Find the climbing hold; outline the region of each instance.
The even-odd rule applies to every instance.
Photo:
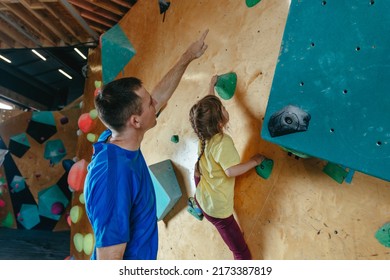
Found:
[[[83,246],[84,236],[80,233],[76,233],[73,237],[73,241],[75,248],[78,252],[82,252],[83,248]]]
[[[158,3],[159,1],[160,14],[161,14],[165,13],[168,9],[170,5],[170,2],[166,2],[165,0],[159,0]]]
[[[87,169],[88,163],[86,160],[82,159],[81,160],[73,164],[69,172],[67,179],[68,184],[70,188],[74,191],[82,191],[84,187],[84,183],[87,173]]]
[[[56,164],[60,162],[66,155],[66,152],[65,147],[62,140],[60,139],[53,139],[55,140],[51,140],[47,141],[45,145],[44,158],[50,160],[51,163]]]
[[[261,0],[246,0],[246,3],[247,7],[251,8],[252,7],[259,3]]]
[[[345,178],[347,177],[348,173],[344,168],[339,165],[334,163],[328,162],[324,168],[323,167],[323,172],[329,176],[333,179],[340,184],[342,184]]]
[[[99,94],[101,93],[101,89],[100,88],[96,88],[94,91],[94,97],[95,97]]]
[[[233,97],[234,93],[235,93],[237,81],[237,77],[236,73],[232,72],[224,74],[218,76],[216,84],[215,84],[214,88],[222,99],[227,100]]]
[[[70,211],[70,218],[73,223],[77,223],[81,218],[83,214],[83,211],[81,207],[76,205],[72,207]]]
[[[297,132],[302,132],[308,130],[309,122],[311,118],[310,114],[309,114],[297,107],[292,105],[288,105],[273,114],[270,119],[268,123],[268,129],[272,137],[280,136]]]
[[[378,241],[383,245],[386,247],[390,247],[390,223],[388,223],[384,225],[376,232],[375,236]]]
[[[82,192],[79,196],[79,199],[80,203],[85,204],[84,192],[83,194]]]
[[[101,88],[102,84],[102,82],[97,80],[95,80],[94,83],[95,88]]]
[[[92,109],[89,113],[89,114],[92,120],[93,118],[93,120],[96,119],[98,117],[98,113],[96,109]]]
[[[179,141],[179,136],[178,135],[174,135],[171,137],[171,141],[174,143],[178,143]]]
[[[88,141],[93,143],[96,142],[97,138],[98,139],[97,135],[92,133],[88,133],[87,135],[87,139]]]
[[[93,234],[89,233],[85,235],[83,241],[83,250],[86,255],[91,255],[94,247],[94,239]]]
[[[69,121],[68,117],[65,116],[60,119],[60,123],[63,124],[63,125],[68,123]]]
[[[102,71],[103,80],[103,84],[106,84],[114,80],[117,75],[119,74],[132,58],[136,52],[133,46],[129,40],[126,34],[118,23],[106,32],[100,37],[101,41]]]
[[[78,126],[83,133],[87,133],[94,129],[96,123],[89,113],[84,113],[79,117],[78,122]]]
[[[13,228],[12,227],[14,223],[13,213],[12,215],[11,212],[8,212],[8,213],[4,219],[2,220],[1,225],[2,226],[9,228]]]
[[[61,215],[63,212],[65,208],[64,207],[63,203],[59,202],[56,202],[52,204],[51,209],[51,213],[54,215]]]
[[[265,179],[268,179],[272,171],[274,163],[272,159],[265,158],[260,164],[255,167],[256,173],[261,177]]]

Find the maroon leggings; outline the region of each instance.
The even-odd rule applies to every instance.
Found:
[[[204,217],[214,225],[220,234],[222,238],[226,244],[233,253],[234,260],[251,260],[251,254],[247,245],[244,239],[240,228],[235,220],[233,215],[223,219],[217,218],[212,217],[206,214],[201,208],[195,197],[195,200],[198,206],[202,211]]]

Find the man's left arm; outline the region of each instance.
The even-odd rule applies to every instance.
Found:
[[[198,40],[192,43],[188,48],[182,55],[175,65],[166,73],[162,79],[152,91],[151,94],[157,103],[156,108],[156,112],[159,112],[161,109],[167,102],[170,98],[177,87],[184,73],[188,66],[193,60],[198,58],[203,55],[203,54],[207,48],[207,46],[204,41],[208,33],[208,28]]]

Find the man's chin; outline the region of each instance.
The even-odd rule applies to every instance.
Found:
[[[153,126],[152,124],[150,128],[152,128],[156,126],[157,124],[157,120],[155,120],[155,122],[153,124]]]

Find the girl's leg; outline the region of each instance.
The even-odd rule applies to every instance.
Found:
[[[233,214],[234,218],[236,221],[241,231],[242,232],[243,232],[240,222],[239,218],[238,218],[237,214],[233,209]]]
[[[233,215],[227,218],[221,219],[212,217],[203,212],[204,217],[212,223],[216,228],[220,234],[222,238],[226,244],[232,252],[235,260],[251,260],[251,254],[247,245],[244,239],[241,231]]]
[[[194,180],[196,188],[197,186],[198,185],[200,181],[200,177],[195,175],[194,176]]]

